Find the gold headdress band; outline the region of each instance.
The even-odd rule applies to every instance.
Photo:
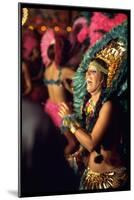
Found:
[[[112,40],[112,42],[111,40],[109,44],[108,42],[108,45],[104,47],[101,51],[96,54],[95,58],[98,58],[102,60],[106,63],[108,67],[108,71],[107,76],[108,74],[107,83],[107,87],[110,87],[112,83],[113,78],[115,77],[116,73],[119,68],[121,63],[122,63],[122,61],[126,54],[126,49],[123,42],[121,42],[117,40]],[[104,68],[103,71],[101,69],[102,73],[104,71],[107,69]],[[104,67],[102,66],[101,67],[100,69]]]
[[[90,65],[92,65],[96,67],[97,69],[105,74],[108,74],[108,70],[103,67],[102,65],[97,62],[97,61],[94,60],[90,62]]]

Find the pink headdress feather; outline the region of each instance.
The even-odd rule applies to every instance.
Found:
[[[101,33],[97,30],[103,30],[104,32],[108,32],[113,28],[120,24],[125,20],[127,19],[127,16],[124,14],[120,13],[115,15],[115,17],[110,19],[111,18],[109,18],[102,13],[100,12],[94,12],[94,14],[92,18],[91,17],[91,22],[89,28],[89,32],[88,30],[89,34],[90,42],[90,47],[92,46],[99,40],[103,37],[104,33]]]
[[[73,31],[78,24],[82,24],[82,26],[86,26],[88,22],[88,21],[85,17],[81,16],[83,17],[80,17],[74,21],[73,26]]]
[[[54,31],[52,29],[48,29],[44,34],[42,37],[41,42],[41,54],[43,62],[44,63],[46,67],[50,64],[51,61],[50,60],[48,57],[47,52],[49,46],[53,43],[55,43],[55,38]]]
[[[69,37],[70,37],[69,39],[73,47],[74,44],[75,46],[76,38],[78,42],[82,43],[86,37],[87,35],[86,30],[88,26],[87,23],[88,25],[88,21],[85,17],[81,16],[83,17],[80,17],[74,21],[72,28],[72,31]],[[81,31],[80,29],[79,33],[76,34],[75,31],[80,24],[81,26]]]
[[[84,41],[88,36],[88,27],[83,27],[81,31],[79,32],[77,36],[77,40],[81,43],[85,42]]]

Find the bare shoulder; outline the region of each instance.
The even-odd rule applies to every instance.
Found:
[[[67,72],[73,72],[74,74],[74,70],[72,69],[68,66],[64,66],[62,69],[62,72],[66,73]]]
[[[64,66],[62,69],[62,74],[64,78],[72,78],[75,72],[75,71],[70,68],[71,67]]]
[[[106,101],[102,106],[102,107],[100,111],[101,116],[103,113],[103,115],[107,114],[111,114],[112,113],[114,108],[113,109],[113,105],[112,101]]]
[[[108,100],[110,101],[106,101],[103,105],[102,108],[112,109],[113,108],[113,104],[112,101]]]

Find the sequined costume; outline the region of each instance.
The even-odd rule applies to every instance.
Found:
[[[58,104],[53,102],[49,99],[48,99],[46,103],[44,105],[44,111],[49,115],[56,126],[59,127],[61,126],[61,121],[62,123],[60,116],[58,115],[59,109],[59,108]]]
[[[44,105],[44,111],[49,114],[49,115],[56,126],[59,127],[61,126],[61,118],[58,114],[59,110],[59,106],[58,104],[53,102],[49,99],[48,99],[46,103]],[[59,71],[58,78],[55,80],[51,79],[49,80],[44,78],[43,80],[45,85],[50,85],[48,84],[52,85],[55,85],[60,86],[58,85],[62,84],[61,75],[62,75],[61,68]]]
[[[84,172],[81,178],[80,187],[79,189],[82,190],[90,190],[107,189],[115,189],[124,186],[126,182],[128,177],[127,172],[125,167],[117,168],[114,169],[107,172],[105,172],[101,173],[92,171],[89,167],[84,171]]]

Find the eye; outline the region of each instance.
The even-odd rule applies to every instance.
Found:
[[[92,73],[95,74],[98,72],[96,70],[92,70]]]
[[[88,70],[86,74],[86,76],[90,75],[94,75],[98,72],[95,70]]]
[[[89,74],[92,74],[94,75],[98,72],[96,70],[91,70],[90,69]]]

